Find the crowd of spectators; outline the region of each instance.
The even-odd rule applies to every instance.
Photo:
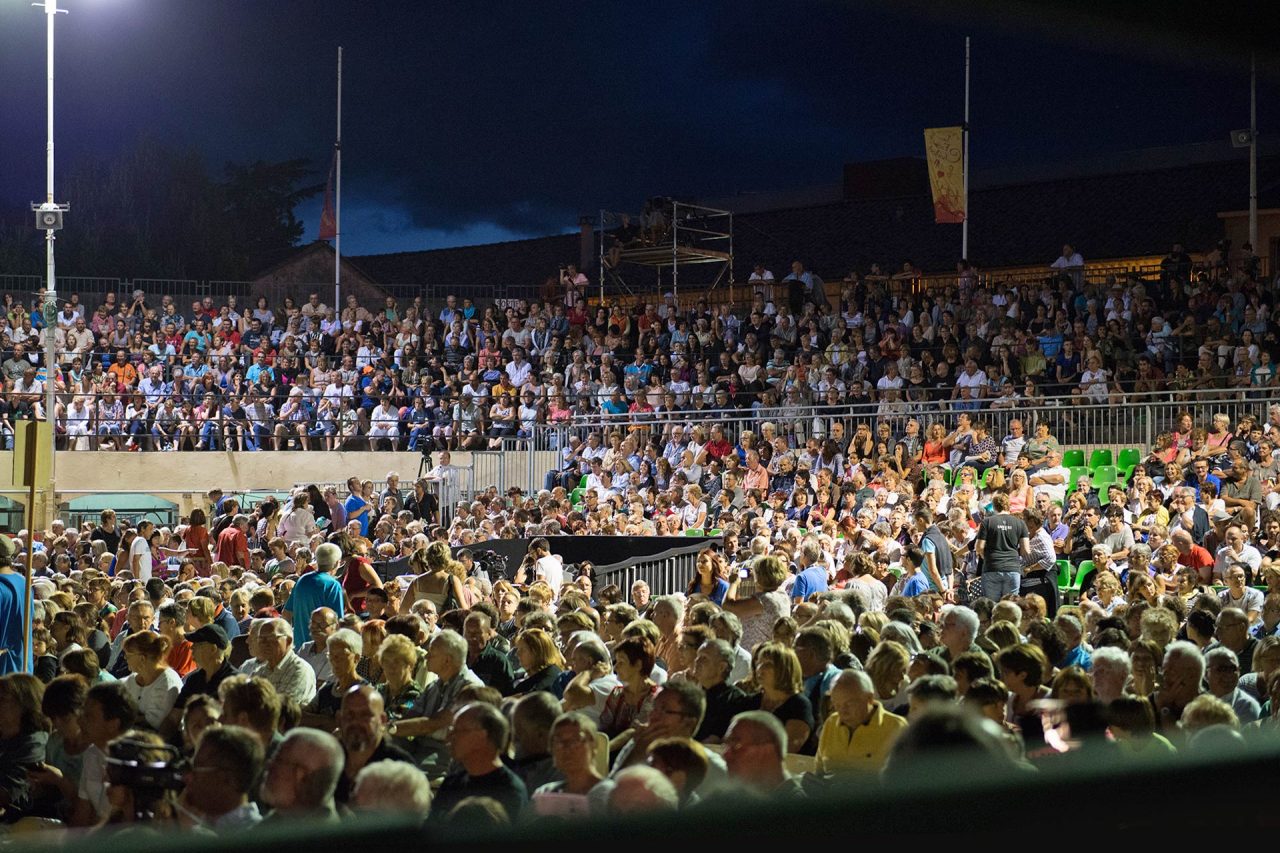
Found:
[[[1275,383],[1274,283],[1260,279],[1253,253],[1218,249],[1197,262],[1175,245],[1158,274],[1088,278],[1080,253],[1067,246],[1039,280],[997,280],[962,262],[953,278],[921,288],[919,270],[908,261],[892,275],[875,266],[829,285],[797,260],[781,281],[761,264],[749,275],[747,303],[677,304],[674,293],[632,306],[587,304],[588,279],[571,265],[564,269],[553,299],[476,304],[470,298],[363,305],[351,294],[340,311],[312,292],[301,304],[257,298],[253,307],[207,297],[188,306],[138,291],[89,305],[73,294],[55,316],[57,428],[69,448],[204,450],[500,447],[505,439],[530,438],[539,424],[583,424],[600,415],[646,420],[707,421],[728,410],[782,411],[800,406],[866,406],[883,416],[1033,405],[1059,395],[1081,403],[1112,404],[1129,396],[1225,389],[1264,397]],[[6,386],[0,398],[0,433],[9,442],[14,419],[44,417],[43,318],[6,293],[0,316],[0,369]]]
[[[1012,460],[1010,480],[1038,482],[1015,511],[1016,489],[976,498],[929,484],[920,498],[883,489],[855,495],[852,523],[831,529],[756,507],[698,554],[696,571],[679,590],[598,583],[591,565],[564,566],[555,544],[581,520],[556,514],[555,495],[483,494],[471,509],[505,534],[530,536],[528,557],[508,574],[448,541],[469,522],[442,527],[424,495],[352,480],[345,497],[312,487],[250,508],[216,490],[178,526],[125,525],[107,510],[97,524],[0,537],[0,718],[0,820],[29,827],[187,829],[226,834],[289,820],[340,821],[359,814],[392,813],[431,823],[478,825],[712,808],[753,798],[787,801],[839,793],[846,779],[908,779],[947,743],[962,743],[994,773],[1049,770],[1065,748],[1113,756],[1207,754],[1275,730],[1280,710],[1280,523],[1259,491],[1245,438],[1226,442],[1231,463],[1210,474],[1179,434],[1170,451],[1191,453],[1190,479],[1161,483],[1138,466],[1131,495],[1110,495],[1102,521],[1098,496],[1086,483],[1068,494],[1066,516],[1049,493],[1058,451],[1051,444],[1040,462]],[[1060,603],[1050,566],[1058,555],[1093,558],[1094,574],[1078,599]],[[22,564],[30,548],[35,571],[31,675],[22,671]]]
[[[1271,285],[1233,267],[1186,278],[1175,250],[1160,281],[1089,284],[1070,250],[1044,285],[1001,288],[963,270],[944,294],[912,293],[909,276],[850,276],[836,306],[801,264],[780,283],[760,271],[753,310],[600,309],[591,321],[577,271],[566,270],[564,300],[500,312],[454,301],[430,319],[419,305],[364,309],[259,309],[233,320],[234,303],[194,321],[170,352],[140,293],[131,306],[94,309],[143,339],[142,350],[89,347],[54,379],[72,398],[103,392],[86,423],[94,440],[131,446],[218,447],[337,447],[345,433],[303,436],[308,417],[216,418],[169,435],[158,414],[212,394],[215,410],[243,399],[297,413],[325,406],[332,386],[361,440],[416,447],[480,447],[521,434],[523,413],[508,429],[487,411],[531,399],[529,421],[567,424],[561,462],[536,494],[485,488],[456,503],[431,483],[455,484],[448,459],[406,492],[395,475],[248,503],[217,491],[173,528],[104,513],[98,524],[0,536],[0,688],[0,819],[110,831],[138,823],[228,833],[283,820],[336,821],[368,811],[474,825],[701,808],[753,796],[792,800],[836,791],[848,776],[895,778],[929,755],[940,727],[1010,773],[1046,768],[1065,747],[1129,755],[1209,751],[1274,730],[1280,714],[1280,465],[1275,450],[1280,408],[1268,403]],[[1193,404],[1114,484],[1071,472],[1050,423],[1034,418],[1026,394],[1053,385],[1080,401],[1148,392],[1175,395],[1189,356],[1205,386],[1256,395],[1257,412],[1238,418]],[[715,531],[680,589],[597,584],[591,565],[566,566],[556,551],[563,535],[665,535]],[[871,404],[866,422],[796,437],[783,420],[789,401]],[[32,362],[17,341],[4,375],[23,368],[5,416],[41,415]],[[146,408],[145,428],[103,432],[98,413],[108,390]],[[471,548],[493,538],[529,539],[527,558],[506,572],[476,560]],[[22,565],[29,550],[35,574],[33,644],[21,644]],[[1029,418],[994,436],[981,411],[1013,395]],[[755,410],[758,428],[727,434],[722,419],[726,410]],[[74,302],[60,340],[78,342]],[[1063,360],[1103,377],[1061,372]]]

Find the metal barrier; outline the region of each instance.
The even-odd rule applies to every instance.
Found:
[[[396,436],[389,436],[371,431],[380,421],[374,421],[369,412],[344,399],[341,411],[323,398],[309,401],[310,409],[297,415],[284,411],[291,403],[275,408],[278,397],[241,395],[245,417],[228,418],[220,407],[209,416],[200,410],[205,396],[215,391],[194,383],[176,392],[169,390],[134,391],[110,396],[121,406],[119,416],[100,411],[107,403],[105,394],[58,392],[55,420],[60,449],[93,450],[112,439],[118,446],[130,441],[146,452],[174,444],[174,449],[193,450],[207,449],[406,450],[416,427],[425,427],[419,439],[433,449],[432,424],[413,424],[396,412]],[[497,439],[484,438],[479,452],[515,458],[531,447],[531,440],[510,436]],[[43,418],[42,399],[10,391],[0,395],[10,404],[11,420],[30,419],[38,410]],[[505,462],[502,471],[484,482],[506,487]],[[172,399],[177,417],[171,423],[165,405]],[[76,399],[86,402],[84,414],[71,411]],[[261,402],[269,407],[257,411],[252,407]],[[499,446],[488,448],[489,441],[497,441]],[[1,432],[0,439],[12,436]]]
[[[694,410],[654,416],[650,427],[657,436],[668,436],[671,425],[723,427],[727,441],[736,445],[747,430],[759,437],[764,424],[772,424],[776,435],[786,438],[790,447],[803,447],[810,438],[824,439],[838,437],[842,453],[860,425],[875,426],[882,421],[891,424],[895,436],[900,436],[908,418],[920,422],[922,438],[932,423],[942,423],[949,433],[960,414],[966,413],[975,421],[984,422],[997,442],[1009,432],[1010,421],[1021,420],[1029,437],[1038,423],[1048,423],[1052,435],[1065,447],[1120,450],[1129,446],[1149,450],[1160,433],[1175,430],[1180,413],[1190,410],[1196,423],[1206,423],[1213,414],[1225,414],[1234,426],[1246,415],[1252,415],[1265,424],[1270,404],[1280,403],[1280,389],[1268,389],[1264,396],[1252,396],[1250,391],[1227,394],[1217,391],[1151,395],[1126,395],[1125,402],[1084,404],[1081,397],[1049,398],[1034,406],[1018,400],[1016,406],[965,409],[955,401],[912,405],[875,404],[868,406],[761,408],[746,412],[738,410]],[[535,447],[562,447],[595,432],[617,431],[625,435],[637,429],[634,417],[597,414],[562,425],[548,425],[535,431]]]
[[[626,599],[630,599],[631,585],[638,580],[646,581],[652,595],[666,595],[685,591],[695,575],[697,555],[717,538],[690,538],[690,545],[674,548],[660,554],[643,556],[612,565],[595,566],[594,589],[600,589],[609,584],[617,584]]]

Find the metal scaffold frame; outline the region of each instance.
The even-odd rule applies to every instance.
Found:
[[[597,224],[597,242],[601,301],[605,299],[606,281],[611,281],[621,290],[636,295],[621,274],[622,267],[629,264],[654,270],[658,276],[660,293],[663,288],[663,272],[670,269],[670,288],[678,302],[681,268],[688,265],[719,264],[708,290],[713,290],[726,281],[733,295],[733,213],[729,211],[663,198],[650,200],[643,214],[638,215],[601,209]]]

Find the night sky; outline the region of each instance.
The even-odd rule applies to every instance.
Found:
[[[973,36],[973,168],[1055,161],[1137,148],[1224,139],[1230,129],[1248,125],[1248,58],[1207,47],[1148,40],[1140,30],[1075,21],[1045,23],[985,7],[973,18],[923,16],[920,4],[832,2],[445,3],[206,0],[59,0],[71,12],[57,19],[57,152],[60,171],[84,156],[106,156],[144,135],[201,149],[216,172],[227,161],[309,157],[322,181],[333,142],[336,46],[345,47],[343,245],[345,255],[410,250],[518,238],[575,229],[578,215],[606,208],[636,210],[648,194],[708,198],[837,182],[844,162],[923,153],[922,128],[959,123],[962,115],[963,36]],[[0,0],[0,207],[21,210],[44,193],[44,15],[24,0]],[[1280,86],[1264,65],[1259,89],[1260,131],[1280,127]],[[318,200],[301,208],[309,240],[317,233]]]

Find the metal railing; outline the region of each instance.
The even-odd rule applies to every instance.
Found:
[[[716,539],[696,537],[689,540],[689,544],[670,549],[661,553],[635,557],[619,563],[595,566],[594,588],[599,589],[610,584],[616,584],[629,600],[632,584],[641,579],[648,584],[652,595],[666,595],[686,590],[691,579],[695,576],[697,555]]]
[[[1009,422],[1020,419],[1029,437],[1037,424],[1044,421],[1062,446],[1118,450],[1128,447],[1151,448],[1158,434],[1175,430],[1181,413],[1190,411],[1196,424],[1205,424],[1213,414],[1225,414],[1234,426],[1247,414],[1265,424],[1270,404],[1280,403],[1280,389],[1244,390],[1237,392],[1212,390],[1151,394],[1128,394],[1106,404],[1089,402],[1079,396],[1046,398],[1032,403],[1018,399],[1007,405],[966,406],[962,401],[834,406],[764,407],[751,410],[708,409],[652,414],[644,421],[632,415],[613,416],[601,413],[576,417],[569,424],[538,426],[532,446],[546,449],[570,446],[592,433],[618,432],[625,437],[639,430],[665,439],[674,424],[687,428],[700,424],[708,433],[713,426],[723,427],[727,441],[737,445],[745,431],[760,437],[763,425],[772,424],[775,435],[785,437],[791,447],[803,447],[809,439],[837,438],[842,453],[861,424],[874,429],[881,421],[890,424],[894,438],[902,436],[907,420],[916,419],[923,440],[931,423],[941,423],[949,433],[961,413],[986,424],[996,442],[1009,433]]]
[[[156,450],[168,445],[184,450],[371,450],[408,451],[460,449],[491,453],[491,458],[503,460],[530,447],[530,440],[516,436],[514,426],[497,436],[486,414],[477,413],[478,432],[468,445],[466,437],[435,436],[437,421],[412,422],[409,409],[386,421],[347,400],[338,405],[324,399],[312,400],[297,415],[284,410],[294,398],[245,394],[232,395],[243,403],[244,417],[230,417],[221,409],[228,396],[196,385],[184,390],[131,391],[121,394],[58,392],[55,427],[60,449],[95,450],[102,443],[138,445],[138,450]],[[43,396],[6,391],[2,396],[10,411],[0,419],[0,449],[11,448],[13,420],[44,419]],[[209,415],[201,409],[201,402],[212,393],[218,408]],[[505,473],[495,473],[494,485],[507,482]],[[117,402],[122,410],[118,416],[108,409]],[[76,408],[75,401],[83,402],[83,409]]]

